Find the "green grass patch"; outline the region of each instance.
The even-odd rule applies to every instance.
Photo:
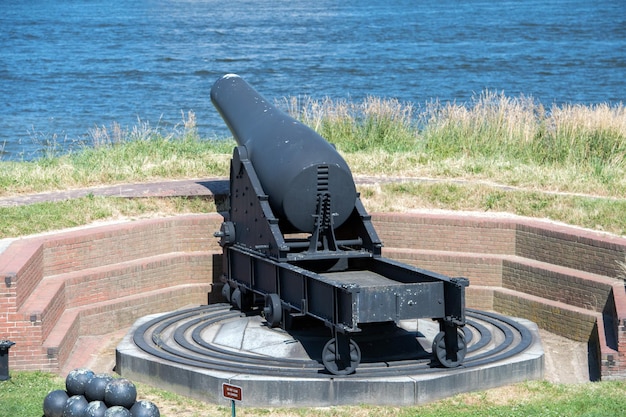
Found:
[[[103,184],[146,181],[167,178],[196,178],[228,174],[228,163],[235,142],[231,139],[203,139],[191,133],[178,136],[151,130],[145,126],[146,131],[140,134],[136,129],[120,138],[112,139],[98,139],[95,146],[86,146],[79,151],[58,155],[51,155],[31,161],[16,162],[12,161],[0,161],[0,196],[84,187]],[[98,133],[105,136],[110,133]]]
[[[291,98],[286,100],[286,109],[290,114],[315,130],[321,135],[336,146],[339,151],[348,153],[366,150],[379,149],[388,152],[403,152],[415,149],[418,134],[412,119],[414,112],[411,103],[402,103],[394,99],[383,99],[375,97],[368,97],[367,99],[357,103],[344,100],[338,101],[333,101],[329,99],[318,101],[307,98],[303,99]]]
[[[43,416],[43,401],[46,395],[51,391],[58,389],[65,389],[64,380],[59,377],[49,373],[41,372],[11,372],[12,379],[5,381],[0,381],[0,417],[12,417]]]
[[[530,417],[562,416],[573,417],[592,417],[621,416],[626,414],[626,382],[600,382],[571,385],[555,384],[544,381],[531,381],[497,389],[458,395],[450,398],[429,404],[409,407],[353,406],[285,409],[250,407],[237,407],[237,414],[243,417],[267,415],[277,417],[397,417]],[[29,417],[42,415],[43,400],[48,393],[57,389],[64,389],[64,379],[46,372],[12,372],[12,380],[0,382],[0,417]],[[200,402],[137,382],[138,399],[148,399],[158,406],[163,417],[230,416],[230,407]]]
[[[358,187],[369,212],[428,208],[512,213],[524,216],[545,218],[626,236],[626,109],[623,105],[553,106],[547,109],[529,97],[508,98],[501,94],[485,92],[466,105],[434,102],[419,106],[371,97],[359,103],[286,99],[285,108],[336,145],[356,175],[392,176],[420,179],[402,183],[386,183]],[[119,183],[228,175],[229,160],[235,142],[231,139],[205,139],[198,136],[192,113],[171,133],[143,124],[126,132],[117,125],[92,129],[90,145],[69,154],[60,154],[54,142],[39,160],[18,162],[0,161],[0,196]],[[460,417],[471,416],[626,416],[626,385],[622,382],[606,382],[571,385],[530,382],[483,392],[465,394],[420,407],[376,407],[372,406],[289,409],[243,408],[238,415],[379,417],[388,416]],[[79,199],[0,208],[0,238],[22,236],[113,219],[216,211],[213,202],[198,198],[113,198],[90,195]],[[41,416],[43,399],[50,390],[63,388],[63,379],[42,372],[13,372],[11,381],[0,382],[0,417]],[[164,417],[226,416],[231,408],[206,404],[147,386],[140,386],[140,392],[162,407]]]
[[[548,219],[591,229],[600,230],[620,235],[626,235],[626,200],[617,200],[610,198],[555,194],[537,191],[501,187],[461,181],[418,181],[385,184],[378,186],[364,185],[359,187],[364,204],[370,212],[399,211],[423,208],[485,212],[506,212],[523,216]],[[215,212],[215,205],[212,201],[201,198],[174,197],[170,198],[126,198],[89,195],[83,198],[10,207],[0,207],[0,238],[22,236],[84,225],[100,221],[123,218],[139,218],[149,216]]]
[[[215,206],[213,202],[202,198],[138,198],[134,199],[122,198],[115,198],[90,195],[86,197],[56,202],[48,202],[12,207],[0,207],[0,238],[6,238],[34,234],[84,225],[100,221],[123,218],[139,218],[147,216],[215,212]]]
[[[622,196],[626,190],[626,109],[623,105],[555,106],[547,108],[530,97],[523,96],[512,98],[486,91],[465,104],[431,102],[421,106],[373,97],[357,102],[286,98],[283,107],[291,114],[320,133],[351,161],[360,161],[352,167],[356,174],[414,175],[489,178],[515,185],[516,182],[537,183],[543,187],[553,184],[557,187],[570,185],[595,190],[598,183],[607,192]],[[58,154],[55,144],[39,160],[25,162],[0,161],[0,195],[165,178],[186,178],[228,174],[228,161],[235,143],[232,139],[207,139],[198,137],[194,114],[188,114],[179,127],[168,133],[143,123],[125,132],[117,125],[91,129],[91,145],[69,154]],[[560,182],[550,171],[568,179]]]
[[[482,184],[460,182],[425,182],[396,183],[386,184],[379,187],[362,186],[362,197],[370,211],[399,211],[423,208],[485,212],[495,212],[510,213],[528,217],[543,218],[587,228],[599,230],[626,236],[626,200],[616,200],[609,198],[557,194],[528,190],[501,187]]]
[[[413,185],[387,186],[381,188],[388,196],[371,193],[377,200],[369,198],[369,211],[397,210],[401,201],[407,208],[428,207],[485,211],[507,211],[522,215],[548,218],[576,225],[624,234],[624,198],[626,191],[626,109],[623,105],[557,106],[546,108],[529,97],[510,98],[500,94],[484,92],[465,104],[430,102],[422,106],[371,97],[357,103],[330,100],[286,99],[283,105],[288,112],[322,134],[344,155],[355,175],[389,176],[444,181],[437,187],[418,182]],[[184,115],[182,124],[169,132],[143,124],[125,131],[118,125],[94,128],[91,133],[91,145],[67,154],[58,154],[55,145],[38,160],[20,162],[0,161],[0,197],[21,194],[102,185],[172,179],[227,176],[234,139],[199,138],[195,125],[195,115]],[[1,236],[16,236],[84,224],[94,221],[161,209],[146,203],[123,203],[137,207],[126,209],[110,199],[93,199],[2,209]],[[500,187],[488,187],[494,183],[500,186],[514,186],[523,190],[505,191]],[[556,192],[586,194],[590,196],[560,195]],[[181,212],[191,210],[182,203]]]
[[[486,157],[547,166],[571,165],[576,166],[590,166],[596,164],[624,166],[626,151],[626,109],[622,104],[614,106],[602,104],[592,106],[570,105],[545,107],[531,97],[523,96],[510,98],[501,93],[484,91],[469,102],[461,104],[432,101],[417,107],[410,103],[401,103],[396,100],[370,97],[359,103],[329,100],[291,99],[286,101],[288,111],[320,133],[344,152],[379,149],[389,152],[419,151],[436,160],[464,157],[474,158]]]

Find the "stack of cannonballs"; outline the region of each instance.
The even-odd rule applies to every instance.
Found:
[[[137,393],[135,385],[125,378],[114,378],[108,374],[96,374],[88,369],[81,368],[71,371],[66,378],[66,390],[56,390],[49,393],[45,398],[43,404],[44,417],[160,417],[160,412],[155,404],[146,400],[136,401]]]

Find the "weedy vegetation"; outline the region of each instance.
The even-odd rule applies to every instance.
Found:
[[[623,235],[626,231],[624,209],[626,190],[626,108],[622,105],[569,105],[545,107],[530,97],[508,97],[503,94],[485,91],[466,104],[431,102],[420,105],[372,97],[359,102],[289,98],[279,101],[277,105],[317,131],[335,145],[347,160],[355,176],[385,178],[380,185],[359,185],[366,206],[371,211],[431,208],[510,212],[522,215],[542,217]],[[128,130],[116,124],[91,128],[90,139],[80,148],[61,154],[59,145],[51,142],[41,158],[21,161],[0,161],[0,198],[23,194],[112,184],[188,178],[226,177],[234,143],[232,138],[202,138],[198,135],[194,113],[182,114],[182,121],[169,132],[144,122]],[[173,214],[180,206],[185,212],[189,202],[172,200],[156,209],[149,204],[139,205],[136,211],[124,208],[131,203],[99,198],[86,201],[42,204],[29,207],[0,207],[3,223],[0,229],[0,237],[11,237],[125,215],[134,216],[141,211]],[[63,212],[75,204],[88,212],[76,219],[66,211],[67,221],[62,222]],[[212,210],[210,203],[200,202],[195,208],[202,211]],[[18,220],[31,217],[39,221],[26,222]],[[390,178],[403,184],[387,184]]]
[[[551,219],[626,236],[626,108],[621,104],[544,106],[530,97],[510,97],[487,90],[465,104],[430,102],[419,105],[372,97],[360,102],[287,98],[277,104],[335,144],[358,178],[375,177],[379,180],[358,185],[366,207],[371,211],[396,211],[420,208],[505,212]],[[92,128],[89,142],[69,152],[62,151],[54,135],[43,135],[41,157],[34,160],[0,161],[0,198],[23,194],[94,186],[167,179],[226,177],[234,141],[230,138],[200,138],[193,113],[187,113],[170,133],[141,122],[129,131],[116,124]],[[419,407],[379,407],[367,406],[289,409],[244,408],[237,413],[242,416],[309,417],[428,416],[618,416],[626,414],[626,385],[622,382],[603,382],[572,385],[535,381],[483,392],[465,394]],[[183,213],[214,212],[213,202],[195,198],[127,199],[89,195],[80,199],[0,208],[0,239],[104,221]],[[0,382],[0,416],[23,417],[42,414],[42,400],[50,390],[64,388],[61,377],[39,372],[12,372],[12,380]],[[160,406],[163,417],[228,416],[231,408],[203,403],[142,385],[139,391]],[[620,264],[626,280],[626,262]]]

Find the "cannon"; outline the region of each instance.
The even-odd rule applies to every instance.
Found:
[[[354,372],[361,361],[361,350],[353,337],[375,323],[396,323],[409,319],[430,318],[439,322],[440,331],[432,342],[433,363],[449,368],[461,365],[468,350],[462,328],[465,324],[465,288],[470,284],[466,278],[452,278],[382,257],[382,245],[371,220],[360,199],[348,164],[332,145],[313,130],[271,104],[238,75],[228,74],[217,80],[211,90],[211,100],[233,135],[237,144],[231,158],[229,207],[219,231],[215,233],[223,250],[222,294],[236,308],[246,312],[258,309],[269,326],[288,328],[300,317],[311,318],[324,323],[330,330],[330,337],[321,353],[322,365],[332,375],[347,375]]]

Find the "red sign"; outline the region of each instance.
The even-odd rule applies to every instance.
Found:
[[[222,386],[223,396],[226,398],[233,400],[241,401],[242,399],[242,389],[241,387],[225,383],[223,383]]]

